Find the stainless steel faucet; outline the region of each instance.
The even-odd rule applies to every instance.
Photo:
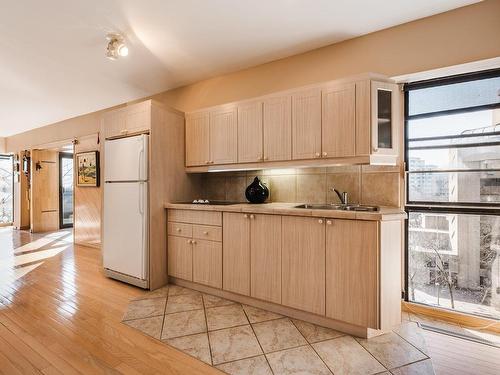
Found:
[[[347,205],[349,204],[348,193],[346,192],[342,192],[342,193],[335,188],[333,187],[329,189],[331,190],[331,191],[336,193],[342,205]]]

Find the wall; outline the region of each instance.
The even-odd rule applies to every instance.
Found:
[[[370,205],[391,206],[401,206],[401,183],[402,175],[399,167],[366,166],[338,166],[325,168],[284,169],[241,172],[213,173],[207,174],[204,181],[206,198],[216,200],[247,201],[244,194],[246,188],[257,175],[270,189],[269,202],[327,203],[340,203],[335,193],[330,191],[331,186],[340,191],[348,191],[350,202]]]
[[[500,23],[497,18],[500,13],[500,0],[487,0],[476,4],[415,21],[315,50],[244,70],[206,80],[154,96],[163,103],[185,111],[265,94],[278,90],[288,89],[298,86],[370,71],[392,76],[401,75],[476,61],[500,56],[500,44],[497,39],[500,34]],[[98,129],[98,120],[99,112],[58,123],[7,138],[7,150],[16,151],[33,145],[95,133]]]
[[[101,203],[102,185],[98,187],[79,187],[76,182],[77,176],[77,172],[76,155],[82,152],[99,150],[99,143],[98,132],[89,136],[83,137],[78,137],[77,142],[74,146],[74,156],[75,154],[74,164],[74,242],[83,245],[95,247],[100,247],[101,241]]]
[[[2,153],[6,152],[6,139],[4,137],[0,137],[0,153]]]

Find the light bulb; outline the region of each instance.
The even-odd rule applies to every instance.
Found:
[[[125,57],[128,55],[129,51],[128,47],[124,44],[122,42],[118,48],[118,50],[117,51],[120,56]]]

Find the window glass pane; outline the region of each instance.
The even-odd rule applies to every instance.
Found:
[[[470,107],[500,103],[500,98],[497,91],[500,90],[500,77],[485,79],[419,89],[409,91],[409,104],[408,111],[410,116],[415,115],[443,111]]]
[[[423,201],[426,202],[447,202],[476,203],[480,202],[485,203],[500,203],[500,172],[486,171],[484,172],[419,173],[412,173],[408,174],[409,194],[408,201],[413,202]]]
[[[13,220],[13,164],[12,157],[8,156],[0,155],[0,223],[11,223]]]
[[[377,100],[378,106],[377,110],[378,116],[378,148],[392,148],[392,92],[390,91],[380,89],[376,91],[378,96]]]
[[[422,213],[410,212],[408,226],[408,299],[412,301],[456,310],[462,312],[500,319],[500,216],[455,214]]]
[[[63,226],[69,226],[73,224],[73,157],[61,157],[61,198],[62,222]]]

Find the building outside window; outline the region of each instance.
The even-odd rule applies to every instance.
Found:
[[[0,155],[0,225],[5,224],[9,224],[13,222],[13,163],[12,156],[6,155]]]
[[[407,239],[406,300],[491,318],[500,319],[500,71],[484,72],[406,85],[406,171],[408,224]]]

